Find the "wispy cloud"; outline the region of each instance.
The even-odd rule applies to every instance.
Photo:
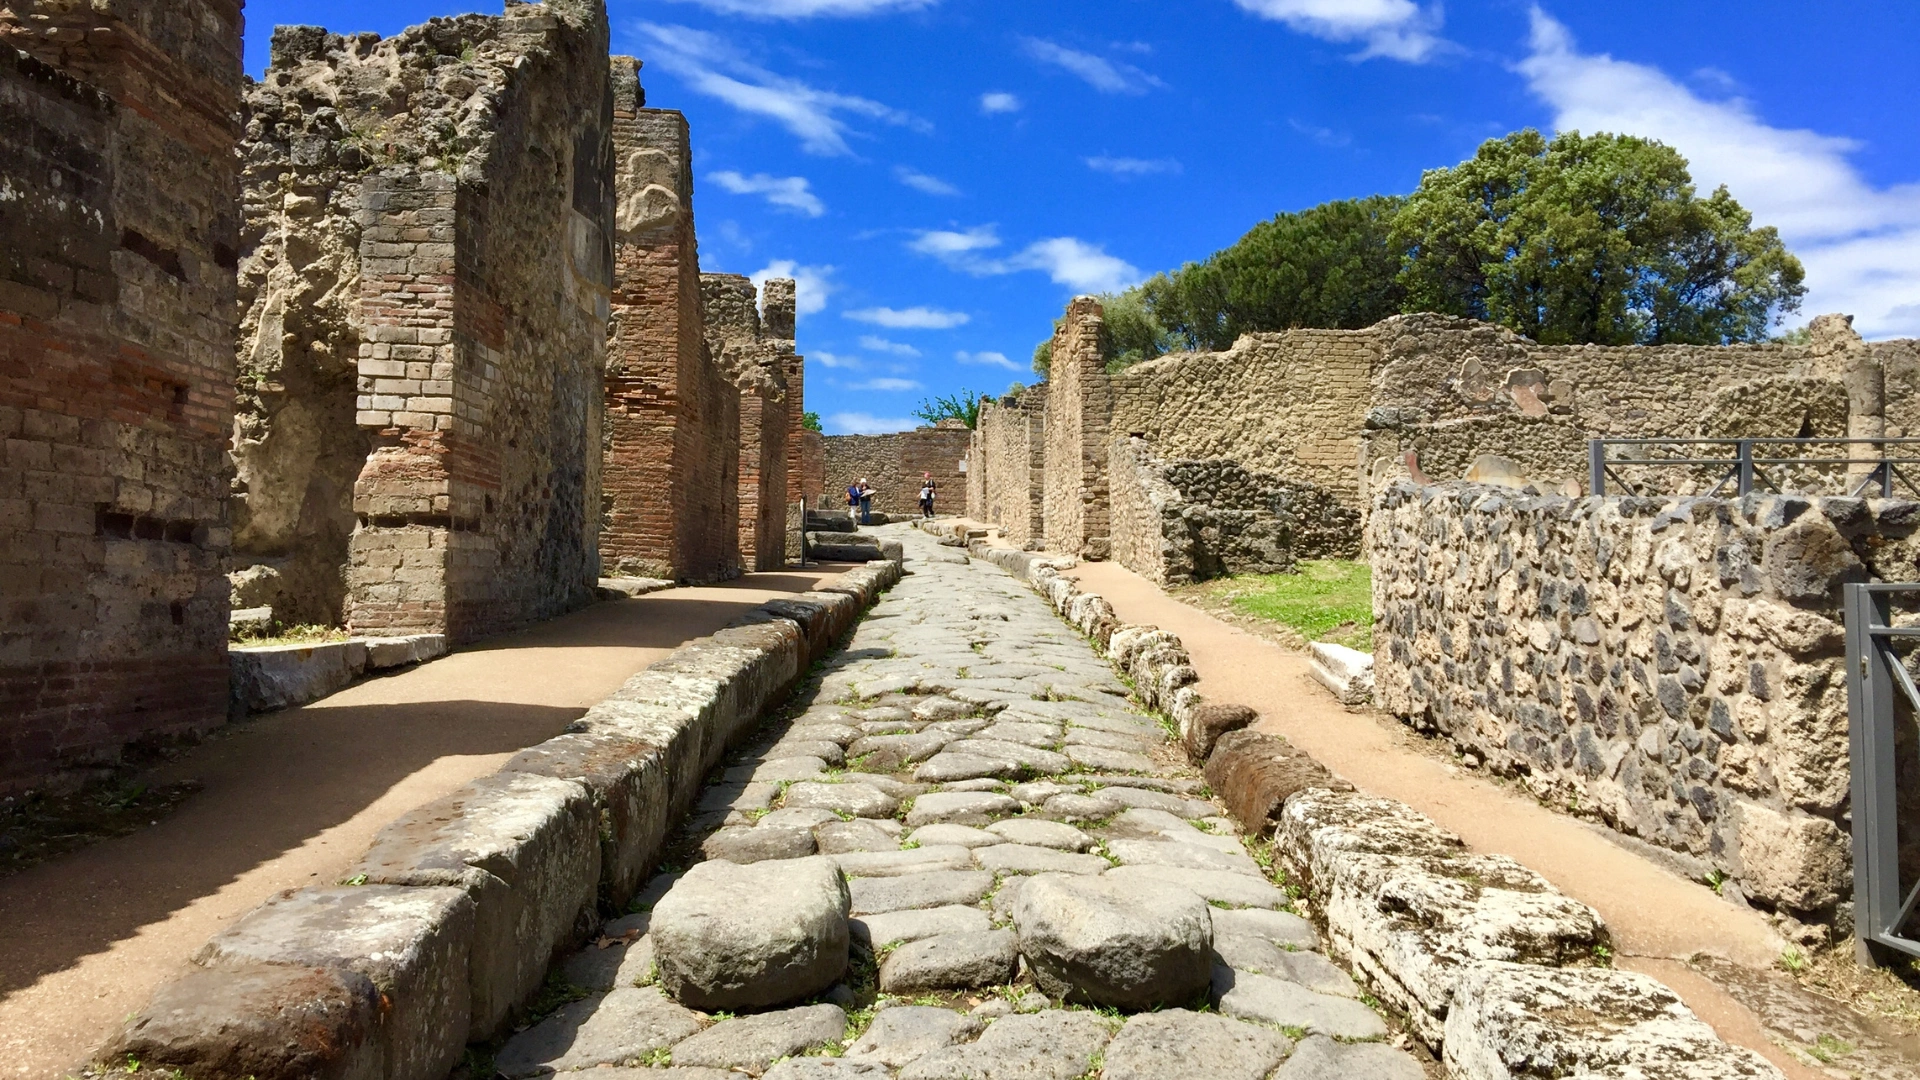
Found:
[[[1351,137],[1328,128],[1308,124],[1289,118],[1288,123],[1293,130],[1320,145],[1332,148],[1343,148],[1351,144]]]
[[[691,2],[719,13],[766,19],[801,19],[817,17],[861,16],[899,11],[920,10],[934,5],[939,0],[678,0],[678,2]]]
[[[862,335],[859,339],[859,343],[863,349],[907,357],[917,357],[921,355],[920,350],[912,346],[871,335]]]
[[[739,110],[774,120],[799,139],[805,152],[828,156],[851,154],[846,137],[854,133],[845,116],[857,116],[922,130],[929,128],[925,121],[870,99],[818,89],[803,82],[770,72],[745,58],[735,47],[716,35],[682,26],[641,22],[637,29],[650,40],[649,62],[682,79],[695,91],[720,100]]]
[[[1023,271],[1043,271],[1055,282],[1079,292],[1106,292],[1122,290],[1144,280],[1140,270],[1125,261],[1104,251],[1104,247],[1073,237],[1057,237],[1040,240],[1007,257],[994,257],[984,254],[1002,243],[991,225],[963,230],[922,230],[907,245],[910,251],[933,256],[954,269],[977,276],[996,276]]]
[[[963,364],[994,366],[1016,371],[1024,370],[1021,365],[1011,360],[1002,353],[995,351],[970,352],[962,350],[955,353],[955,359]]]
[[[1448,45],[1437,33],[1443,21],[1442,6],[1437,2],[1424,7],[1411,0],[1234,0],[1239,7],[1262,18],[1282,22],[1295,31],[1333,42],[1362,42],[1363,48],[1354,59],[1383,57],[1413,62],[1424,61]]]
[[[826,426],[832,429],[834,434],[885,434],[912,430],[919,425],[919,421],[907,417],[891,418],[875,416],[864,412],[835,412],[826,417]]]
[[[758,290],[769,278],[791,278],[795,280],[796,314],[802,316],[814,314],[824,310],[829,296],[835,287],[830,277],[834,269],[831,265],[810,266],[798,264],[794,259],[773,260],[765,267],[749,276]]]
[[[1169,158],[1148,159],[1101,155],[1084,158],[1086,165],[1096,171],[1124,177],[1141,176],[1155,174],[1177,174],[1183,171],[1181,163],[1175,159]]]
[[[1808,290],[1803,315],[1840,311],[1856,315],[1856,327],[1872,337],[1920,332],[1920,182],[1879,188],[1866,181],[1848,157],[1861,147],[1853,139],[1768,125],[1744,99],[1705,100],[1658,68],[1580,51],[1567,28],[1536,7],[1533,11],[1529,54],[1518,66],[1534,93],[1554,110],[1554,125],[1561,130],[1620,132],[1659,139],[1687,156],[1695,182],[1704,190],[1723,184],[1764,225],[1775,225],[1806,267]]]
[[[810,191],[810,183],[804,176],[778,177],[758,172],[749,177],[731,169],[710,173],[708,178],[732,194],[763,196],[769,204],[811,217],[820,217],[826,212],[822,201]]]
[[[822,350],[811,350],[806,355],[808,360],[819,362],[822,366],[832,369],[857,370],[864,366],[862,361],[858,357],[845,356]]]
[[[1022,46],[1029,56],[1036,60],[1062,69],[1078,77],[1102,93],[1138,95],[1165,85],[1160,79],[1130,64],[1109,60],[1093,54],[1065,47],[1044,39],[1021,38]]]
[[[847,389],[888,392],[902,392],[923,389],[923,384],[912,379],[889,377],[878,377],[847,385]]]
[[[996,91],[981,94],[979,105],[981,112],[988,115],[1017,112],[1024,106],[1021,99],[1013,93]]]
[[[899,181],[907,186],[928,194],[939,196],[956,196],[962,193],[957,187],[946,181],[904,165],[894,167],[894,175]]]
[[[971,318],[965,313],[922,306],[900,309],[882,306],[842,312],[845,318],[893,329],[947,329],[965,324]]]

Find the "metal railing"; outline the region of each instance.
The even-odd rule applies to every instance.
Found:
[[[1719,495],[1731,483],[1735,497],[1761,489],[1780,494],[1784,488],[1771,473],[1800,468],[1846,469],[1850,477],[1857,466],[1871,466],[1859,474],[1848,495],[1868,493],[1884,498],[1893,497],[1897,483],[1919,498],[1920,487],[1902,467],[1920,467],[1920,457],[1895,456],[1900,449],[1920,454],[1920,438],[1596,438],[1589,440],[1589,492],[1606,495],[1610,479],[1618,489],[1635,493],[1636,486],[1621,476],[1616,468],[1671,467],[1704,468],[1720,474],[1708,496]],[[1873,448],[1869,456],[1806,456],[1766,451],[1781,447],[1804,450],[1827,446],[1846,448],[1858,445]],[[1679,447],[1688,457],[1608,456],[1609,448],[1649,448]],[[1715,447],[1726,448],[1726,456],[1710,456]]]
[[[1874,963],[1873,946],[1920,957],[1920,941],[1906,931],[1920,897],[1920,881],[1907,889],[1900,873],[1900,825],[1896,793],[1899,771],[1896,759],[1896,734],[1904,703],[1907,724],[1920,716],[1920,694],[1894,642],[1920,639],[1920,626],[1892,625],[1893,598],[1902,594],[1920,601],[1920,583],[1849,584],[1844,587],[1847,679],[1850,739],[1853,873],[1857,956],[1865,963]]]

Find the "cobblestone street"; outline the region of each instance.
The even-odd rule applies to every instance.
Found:
[[[1341,1077],[1417,1080],[1428,1073],[1349,976],[1322,954],[1318,937],[1156,720],[1129,701],[1129,689],[1081,635],[1013,576],[902,526],[880,531],[905,546],[907,571],[770,730],[710,784],[688,826],[683,871],[655,877],[628,914],[559,968],[579,998],[506,1041],[494,1063],[507,1078],[605,1066],[647,1067],[649,1076],[717,1080],[738,1069],[778,1080],[848,1076],[928,1080]]]

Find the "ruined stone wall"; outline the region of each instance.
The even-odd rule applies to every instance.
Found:
[[[757,571],[783,567],[786,558],[788,454],[788,434],[796,423],[789,415],[787,374],[803,363],[794,351],[794,294],[791,279],[774,279],[767,282],[764,319],[752,281],[742,275],[702,274],[700,279],[705,330],[710,352],[737,391],[739,407],[738,480],[738,547],[746,567]]]
[[[689,132],[683,115],[675,111],[645,108],[636,63],[629,57],[613,59],[615,160],[618,195],[613,323],[606,373],[606,412],[601,559],[608,571],[703,584],[739,575],[742,566],[739,548],[739,394],[709,352],[705,335],[693,211]]]
[[[827,486],[826,471],[826,438],[821,431],[805,430],[801,437],[802,459],[802,481],[801,492],[808,507],[816,508],[822,505],[834,505],[832,490]]]
[[[997,526],[1005,540],[1017,546],[1040,546],[1045,536],[1044,502],[1045,492],[1047,383],[1041,383],[999,400],[983,400],[970,456],[968,517]]]
[[[964,512],[968,478],[959,465],[968,458],[973,434],[961,421],[948,419],[938,425],[895,434],[866,436],[854,435],[826,436],[825,489],[832,506],[844,507],[846,488],[864,477],[875,490],[873,509],[897,516],[916,515],[923,474],[931,473],[936,485],[936,513],[955,514]]]
[[[611,279],[614,192],[605,12],[598,0],[555,0],[545,5],[511,5],[504,16],[436,19],[387,39],[294,26],[277,29],[267,76],[249,95],[249,324],[258,343],[293,309],[316,333],[281,335],[279,356],[267,345],[251,375],[294,369],[286,351],[306,346],[304,365],[330,373],[328,351],[350,342],[357,351],[354,421],[371,447],[353,482],[345,615],[354,629],[373,633],[432,631],[460,641],[513,628],[590,602],[598,567],[602,394]],[[333,493],[338,477],[274,476],[283,455],[250,452],[246,491]],[[286,410],[263,397],[242,434],[271,448]],[[306,255],[324,239],[325,270],[312,271]],[[338,408],[327,388],[326,416]],[[337,502],[320,514],[337,519]]]
[[[18,0],[0,7],[0,306],[0,644],[0,794],[83,777],[82,769],[118,762],[123,745],[206,731],[226,718],[228,588],[222,572],[230,540],[223,449],[233,418],[234,277],[239,219],[234,114],[242,81],[239,0],[129,0],[105,6]]]
[[[1496,774],[1520,777],[1538,797],[1682,855],[1702,878],[1717,870],[1741,896],[1806,922],[1830,922],[1849,895],[1847,826],[1849,751],[1839,586],[1851,580],[1911,581],[1920,570],[1920,503],[1754,496],[1742,500],[1528,497],[1506,489],[1462,485],[1422,488],[1401,482],[1384,490],[1367,527],[1374,588],[1376,681],[1379,704],[1423,730],[1437,731]]]
[[[1137,432],[1145,429],[1124,424],[1116,427],[1116,404],[1124,395],[1116,393],[1104,368],[1110,351],[1101,304],[1091,297],[1076,297],[1069,305],[1052,341],[1045,443],[1044,487],[1044,530],[1047,549],[1091,559],[1107,558],[1109,547],[1107,464],[1110,430]]]

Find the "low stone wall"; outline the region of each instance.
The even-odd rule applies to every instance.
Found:
[[[1843,819],[1849,796],[1847,709],[1839,586],[1846,581],[1914,580],[1920,503],[1754,496],[1742,500],[1531,497],[1508,489],[1455,485],[1422,489],[1403,482],[1384,491],[1368,526],[1375,602],[1376,680],[1380,705],[1423,730],[1437,731],[1496,774],[1521,777],[1537,796],[1681,855],[1698,877],[1724,876],[1724,890],[1807,923],[1849,923],[1849,849]]]
[[[854,623],[860,611],[900,578],[899,564],[883,561],[843,574],[815,591],[773,601],[743,615],[734,626],[688,644],[636,675],[557,737],[515,754],[501,770],[403,816],[383,829],[345,884],[285,892],[247,915],[199,951],[189,972],[158,990],[153,1001],[103,1053],[102,1060],[174,1068],[195,1077],[387,1077],[393,1080],[443,1080],[470,1042],[497,1034],[540,988],[552,959],[580,943],[605,911],[621,910],[656,862],[675,825],[690,809],[708,772]]]
[[[343,688],[368,672],[386,670],[437,658],[447,653],[447,640],[444,635],[424,634],[398,637],[372,638],[361,637],[329,642],[230,648],[228,655],[231,669],[229,717],[234,718],[310,703]]]
[[[919,515],[918,494],[924,474],[930,473],[936,484],[936,512],[947,513],[963,510],[967,496],[967,475],[962,466],[968,459],[972,433],[960,420],[946,420],[937,426],[884,435],[837,435],[824,437],[824,492],[827,506],[844,507],[847,487],[864,477],[875,491],[872,507],[898,519]]]

